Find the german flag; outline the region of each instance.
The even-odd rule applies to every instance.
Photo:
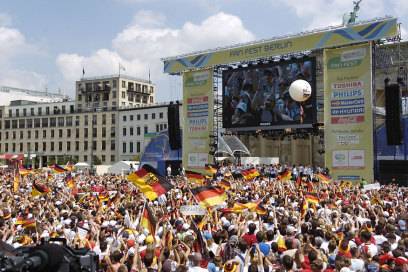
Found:
[[[141,224],[144,228],[148,230],[150,234],[154,237],[155,235],[155,229],[157,222],[157,220],[149,206],[148,206],[146,202],[143,212],[141,222]]]
[[[197,187],[192,189],[191,191],[197,201],[198,201],[200,205],[206,207],[210,207],[218,205],[223,203],[227,198],[225,192],[222,188],[214,186],[200,186],[202,187]]]
[[[308,195],[305,195],[305,199],[308,205],[312,204],[317,205],[319,204],[319,199],[315,196],[310,194],[306,194]]]
[[[6,210],[2,212],[4,213],[3,214],[2,219],[7,220],[11,218],[11,215],[10,211]]]
[[[224,179],[222,179],[219,183],[218,185],[226,191],[230,189],[231,187],[231,183],[228,181]]]
[[[210,164],[207,164],[205,167],[205,171],[211,176],[215,174],[216,174],[217,170],[217,167]]]
[[[19,174],[15,174],[13,184],[13,192],[15,193],[19,191],[20,177],[20,175]]]
[[[287,250],[287,249],[284,237],[281,235],[280,234],[277,240],[278,249],[279,250],[277,251],[281,253]]]
[[[279,179],[283,181],[287,181],[291,179],[292,177],[292,172],[290,170],[286,169],[278,175],[278,179]]]
[[[73,189],[76,185],[74,179],[70,173],[65,177],[66,184],[68,188]]]
[[[25,168],[22,166],[20,166],[19,169],[19,173],[21,176],[25,176],[29,174],[31,174],[32,170]]]
[[[35,197],[36,196],[40,196],[46,194],[50,192],[50,190],[46,185],[39,183],[35,181],[34,181],[32,185],[32,188],[31,195]]]
[[[255,168],[252,168],[247,171],[249,171],[252,178],[254,178],[260,176],[260,175],[259,171]]]
[[[258,204],[257,202],[257,204],[254,211],[259,215],[265,215],[267,214],[267,210],[265,209],[261,203],[261,202],[260,200]]]
[[[130,174],[127,178],[130,181],[142,191],[148,199],[152,201],[161,195],[166,193],[174,187],[155,171],[150,165],[143,165],[141,169],[137,171]]]
[[[332,181],[331,177],[329,177],[329,176],[322,173],[319,173],[315,175],[315,178],[319,180],[319,181],[323,183],[328,184]]]
[[[19,216],[16,221],[15,224],[16,225],[20,225],[24,227],[25,228],[29,228],[36,227],[36,220],[33,218],[28,219],[21,216]]]
[[[301,216],[303,219],[306,215],[307,210],[308,208],[308,204],[306,200],[304,199],[303,198],[301,209]]]
[[[186,176],[188,180],[194,183],[201,185],[203,185],[205,181],[205,176],[197,172],[187,170],[186,172]]]
[[[252,175],[250,171],[251,170],[241,170],[241,173],[245,180],[250,180],[252,179]]]
[[[241,213],[248,208],[245,204],[239,203],[234,203],[234,205],[232,207],[228,208],[224,208],[220,210],[221,212],[226,213]]]
[[[105,192],[102,192],[98,194],[98,199],[100,203],[109,201],[109,194],[106,190]]]
[[[55,164],[50,167],[50,168],[54,170],[54,172],[59,173],[63,173],[67,170],[66,169],[62,167],[57,164]]]
[[[72,172],[73,171],[74,165],[73,163],[69,161],[69,163],[68,161],[65,167],[65,170]]]

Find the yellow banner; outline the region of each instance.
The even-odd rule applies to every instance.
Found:
[[[333,177],[338,180],[360,181],[362,178],[373,183],[373,162],[374,158],[373,154],[372,87],[372,52],[370,44],[367,43],[362,45],[350,46],[337,49],[325,49],[324,54],[324,113],[325,135],[325,159],[326,165],[330,170]]]
[[[218,65],[253,60],[303,51],[335,47],[360,43],[366,41],[378,40],[397,36],[397,20],[394,18],[385,18],[365,23],[347,26],[335,27],[320,31],[300,33],[291,37],[284,37],[256,42],[250,44],[211,51],[203,53],[189,54],[191,55],[165,59],[164,62],[164,72],[172,74],[194,69],[199,69],[211,67]]]
[[[209,155],[210,147],[210,139],[209,135],[212,134],[213,127],[214,113],[213,80],[212,70],[200,70],[202,71],[187,72],[183,74],[183,114],[184,118],[183,135],[183,165],[186,169],[197,170],[199,171],[204,169],[206,164],[212,163],[212,156]]]

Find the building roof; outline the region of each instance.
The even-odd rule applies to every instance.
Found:
[[[48,102],[60,102],[67,98],[67,97],[61,94],[50,93],[46,92],[33,90],[23,89],[13,87],[5,86],[0,86],[0,106],[6,106],[10,105],[11,101],[21,100],[25,101],[45,103]]]
[[[114,78],[119,78],[131,80],[148,84],[152,85],[156,85],[150,80],[144,79],[131,76],[124,74],[113,74],[111,75],[106,75],[90,77],[84,77],[77,81],[77,82],[90,81],[102,80],[106,80]]]

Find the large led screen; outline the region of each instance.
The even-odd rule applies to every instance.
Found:
[[[269,129],[289,127],[306,127],[316,122],[315,58],[302,58],[302,59],[274,62],[266,64],[253,65],[249,67],[226,70],[223,73],[223,127],[228,128],[255,129]],[[310,98],[303,102],[297,102],[292,99],[289,94],[289,87],[292,82],[298,79],[303,79],[308,81],[312,88],[312,94]]]

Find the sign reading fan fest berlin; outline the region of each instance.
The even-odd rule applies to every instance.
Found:
[[[325,65],[324,76],[325,91],[324,100],[325,146],[326,147],[325,158],[326,165],[330,170],[332,175],[335,179],[357,181],[363,178],[369,181],[373,181],[373,134],[372,111],[372,79],[371,48],[369,44],[365,44],[334,49],[328,49],[324,51],[324,61]]]
[[[183,75],[183,115],[185,116],[184,120],[183,143],[183,164],[185,168],[199,171],[204,169],[205,165],[211,162],[209,154],[209,146],[210,142],[209,135],[213,128],[213,122],[214,108],[212,72],[209,70],[203,70],[199,71],[185,72]]]

